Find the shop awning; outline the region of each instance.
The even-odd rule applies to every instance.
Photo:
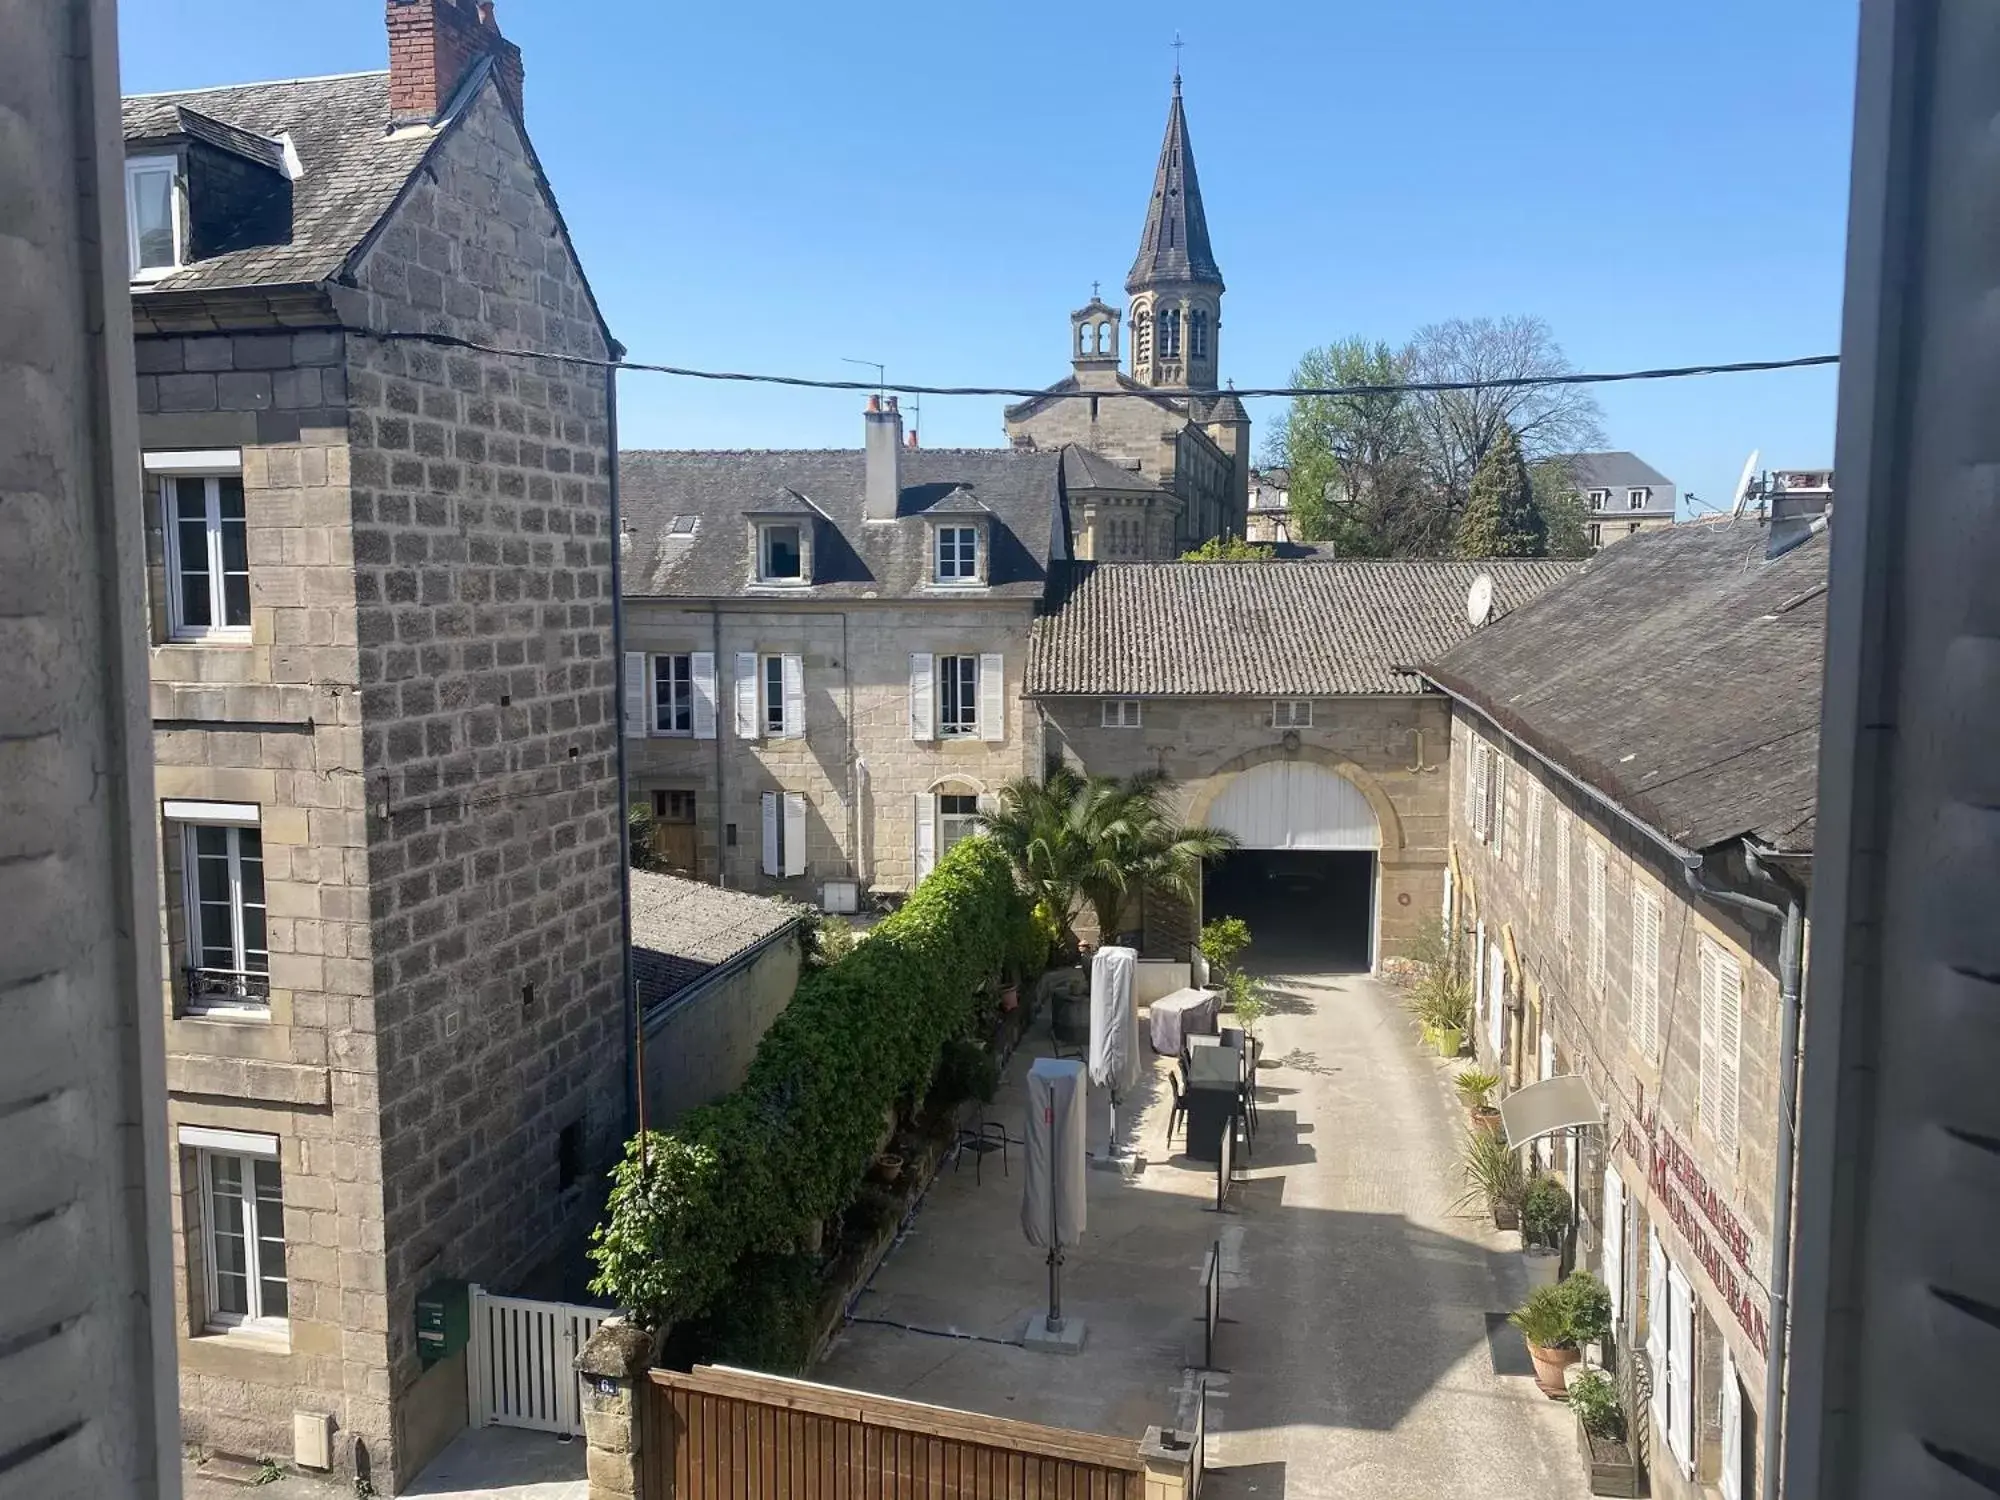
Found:
[[[1550,1078],[1515,1091],[1501,1100],[1500,1111],[1508,1145],[1522,1147],[1538,1137],[1573,1128],[1603,1124],[1602,1110],[1581,1076],[1566,1075]]]

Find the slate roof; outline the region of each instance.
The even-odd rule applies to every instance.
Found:
[[[1177,72],[1174,80],[1170,111],[1138,253],[1125,284],[1132,294],[1161,281],[1199,281],[1223,288],[1222,277],[1213,254],[1182,100],[1181,83]]]
[[[988,587],[974,598],[1038,598],[1043,592],[1052,550],[1063,551],[1059,452],[1005,449],[903,449],[900,515],[895,523],[863,521],[864,454],[860,450],[627,451],[620,454],[621,507],[627,526],[624,582],[626,597],[710,598],[740,596],[773,597],[778,590],[753,587],[747,514],[763,509],[779,490],[792,490],[825,517],[815,536],[814,584],[783,592],[814,598],[886,598],[926,596],[932,573],[926,512],[961,513],[974,501],[992,513]],[[702,517],[692,536],[669,533],[676,515]]]
[[[180,133],[203,140],[219,148],[239,155],[275,171],[284,171],[284,149],[280,141],[230,124],[183,105],[175,111]]]
[[[709,973],[800,921],[800,909],[791,904],[661,873],[631,870],[632,937],[635,984],[642,1012],[668,1000]]]
[[[1621,450],[1570,455],[1567,461],[1578,489],[1603,488],[1618,489],[1635,485],[1672,491],[1675,485],[1672,481],[1631,452]]]
[[[1494,576],[1496,613],[1518,608],[1581,565],[1544,560],[1454,561],[1342,559],[1293,562],[1074,564],[1061,568],[1049,609],[1034,626],[1025,680],[1029,696],[1317,697],[1350,694],[1420,694],[1427,689],[1412,669],[1470,633],[1465,604],[1470,584],[1482,571]]]
[[[1152,490],[1165,488],[1138,470],[1098,452],[1076,445],[1066,445],[1062,450],[1062,474],[1066,489],[1072,493],[1082,490]]]
[[[1042,392],[1005,407],[1003,415],[1007,421],[1018,421],[1037,412],[1061,396],[1086,396],[1104,393],[1086,388],[1075,375],[1071,374],[1052,384]],[[1113,371],[1118,388],[1150,401],[1158,407],[1184,417],[1189,415],[1189,402],[1187,398],[1176,396],[1146,385],[1120,369]],[[1121,396],[1108,399],[1126,400],[1130,398]]]
[[[1763,558],[1767,531],[1753,519],[1712,525],[1663,528],[1632,537],[1594,557],[1578,575],[1430,662],[1425,675],[1549,760],[1593,785],[1646,825],[1689,850],[1702,850],[1748,835],[1782,851],[1810,852],[1813,842],[1828,546],[1825,533],[1768,563]]]
[[[304,172],[293,187],[293,237],[290,244],[254,247],[209,257],[135,289],[139,298],[164,292],[312,284],[336,275],[389,209],[446,126],[385,132],[390,117],[387,71],[334,77],[272,82],[128,97],[122,101],[124,139],[136,143],[190,132],[180,114],[183,107],[228,127],[269,139],[290,132]]]

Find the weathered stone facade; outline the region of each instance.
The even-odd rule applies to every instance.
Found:
[[[189,1442],[236,1454],[290,1458],[295,1410],[333,1416],[336,1467],[393,1494],[465,1423],[464,1359],[419,1367],[413,1300],[435,1278],[559,1288],[559,1264],[589,1226],[591,1181],[623,1133],[626,1099],[608,386],[605,372],[376,337],[376,330],[416,329],[603,358],[612,350],[515,115],[489,78],[438,144],[341,286],[287,314],[316,326],[291,333],[224,296],[202,315],[141,319],[138,353],[141,442],[151,461],[238,455],[250,613],[240,639],[171,640],[161,485],[147,485],[157,783],[168,814],[163,865],[169,1052],[184,1429]],[[261,843],[269,969],[268,1013],[192,1006],[183,827],[203,824],[219,803]],[[218,1327],[206,1300],[208,1242],[200,1159],[222,1131],[272,1143],[282,1182],[285,1311],[256,1329]]]
[[[1294,760],[1326,768],[1358,788],[1373,811],[1380,837],[1374,951],[1377,957],[1402,952],[1422,920],[1435,917],[1442,899],[1448,825],[1446,753],[1450,715],[1442,698],[1411,696],[1355,696],[1314,699],[1311,725],[1294,729],[1274,728],[1271,700],[1254,698],[1144,699],[1139,728],[1105,728],[1101,698],[1040,697],[1032,708],[1045,718],[1049,755],[1061,755],[1089,773],[1125,776],[1144,770],[1162,769],[1175,779],[1187,822],[1208,823],[1218,800],[1235,777],[1258,766]],[[1149,932],[1147,944],[1162,956],[1181,956],[1167,939]]]
[[[1698,1355],[1693,1377],[1695,1482],[1684,1477],[1657,1430],[1644,1440],[1656,1495],[1696,1497],[1717,1481],[1722,1460],[1719,1400],[1726,1347],[1742,1391],[1744,1453],[1756,1455],[1761,1439],[1775,1152],[1780,1149],[1778,924],[1749,925],[1733,908],[1699,897],[1662,844],[1607,811],[1468,709],[1459,709],[1452,724],[1451,775],[1452,921],[1481,998],[1471,1031],[1479,1061],[1504,1076],[1507,1090],[1550,1076],[1580,1074],[1605,1112],[1605,1127],[1585,1133],[1580,1172],[1559,1147],[1552,1159],[1578,1197],[1585,1226],[1578,1258],[1621,1287],[1618,1361],[1637,1433],[1647,1433],[1646,1389],[1637,1382],[1642,1334],[1655,1310],[1646,1306],[1648,1235],[1654,1233],[1693,1291]],[[1742,983],[1734,1144],[1712,1134],[1700,1107],[1705,1048],[1702,977],[1704,943],[1736,964]],[[1648,1050],[1637,1003],[1647,948],[1635,965],[1635,891],[1651,897],[1658,910],[1657,1053]],[[1476,793],[1466,786],[1482,752],[1497,757],[1499,838],[1482,836]],[[1619,1265],[1605,1264],[1606,1169],[1617,1175],[1626,1201]],[[1603,866],[1601,976],[1592,978],[1592,862]],[[1492,973],[1496,950],[1504,976],[1496,1019]],[[1746,1457],[1744,1493],[1750,1494],[1756,1458]]]
[[[817,903],[827,880],[857,880],[863,890],[900,894],[915,885],[919,797],[943,794],[982,796],[1039,766],[1039,734],[1020,693],[1033,603],[1025,600],[836,602],[721,601],[713,608],[630,598],[626,612],[624,648],[651,658],[662,653],[714,653],[719,707],[715,740],[653,734],[627,742],[631,794],[642,802],[654,791],[692,791],[696,801],[696,877],[740,889],[778,893]],[[910,711],[912,652],[1002,656],[1005,676],[1005,721],[1000,738],[913,738]],[[804,736],[741,738],[732,717],[734,661],[740,653],[803,658]],[[807,805],[807,868],[796,877],[768,876],[761,869],[762,796],[770,792],[802,793]]]

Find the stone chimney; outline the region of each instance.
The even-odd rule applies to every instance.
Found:
[[[872,521],[894,520],[897,516],[901,486],[900,462],[903,445],[903,426],[896,396],[883,398],[871,396],[864,414],[865,448],[864,519]]]
[[[471,67],[488,54],[493,55],[500,88],[518,114],[523,108],[524,69],[519,48],[500,35],[491,0],[387,0],[387,25],[389,45],[391,126],[433,123],[451,101]]]

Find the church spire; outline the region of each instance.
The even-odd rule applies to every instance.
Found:
[[[1167,126],[1137,257],[1127,278],[1126,289],[1132,295],[1164,283],[1200,283],[1223,291],[1222,278],[1211,247],[1183,105],[1181,80],[1177,59]]]

